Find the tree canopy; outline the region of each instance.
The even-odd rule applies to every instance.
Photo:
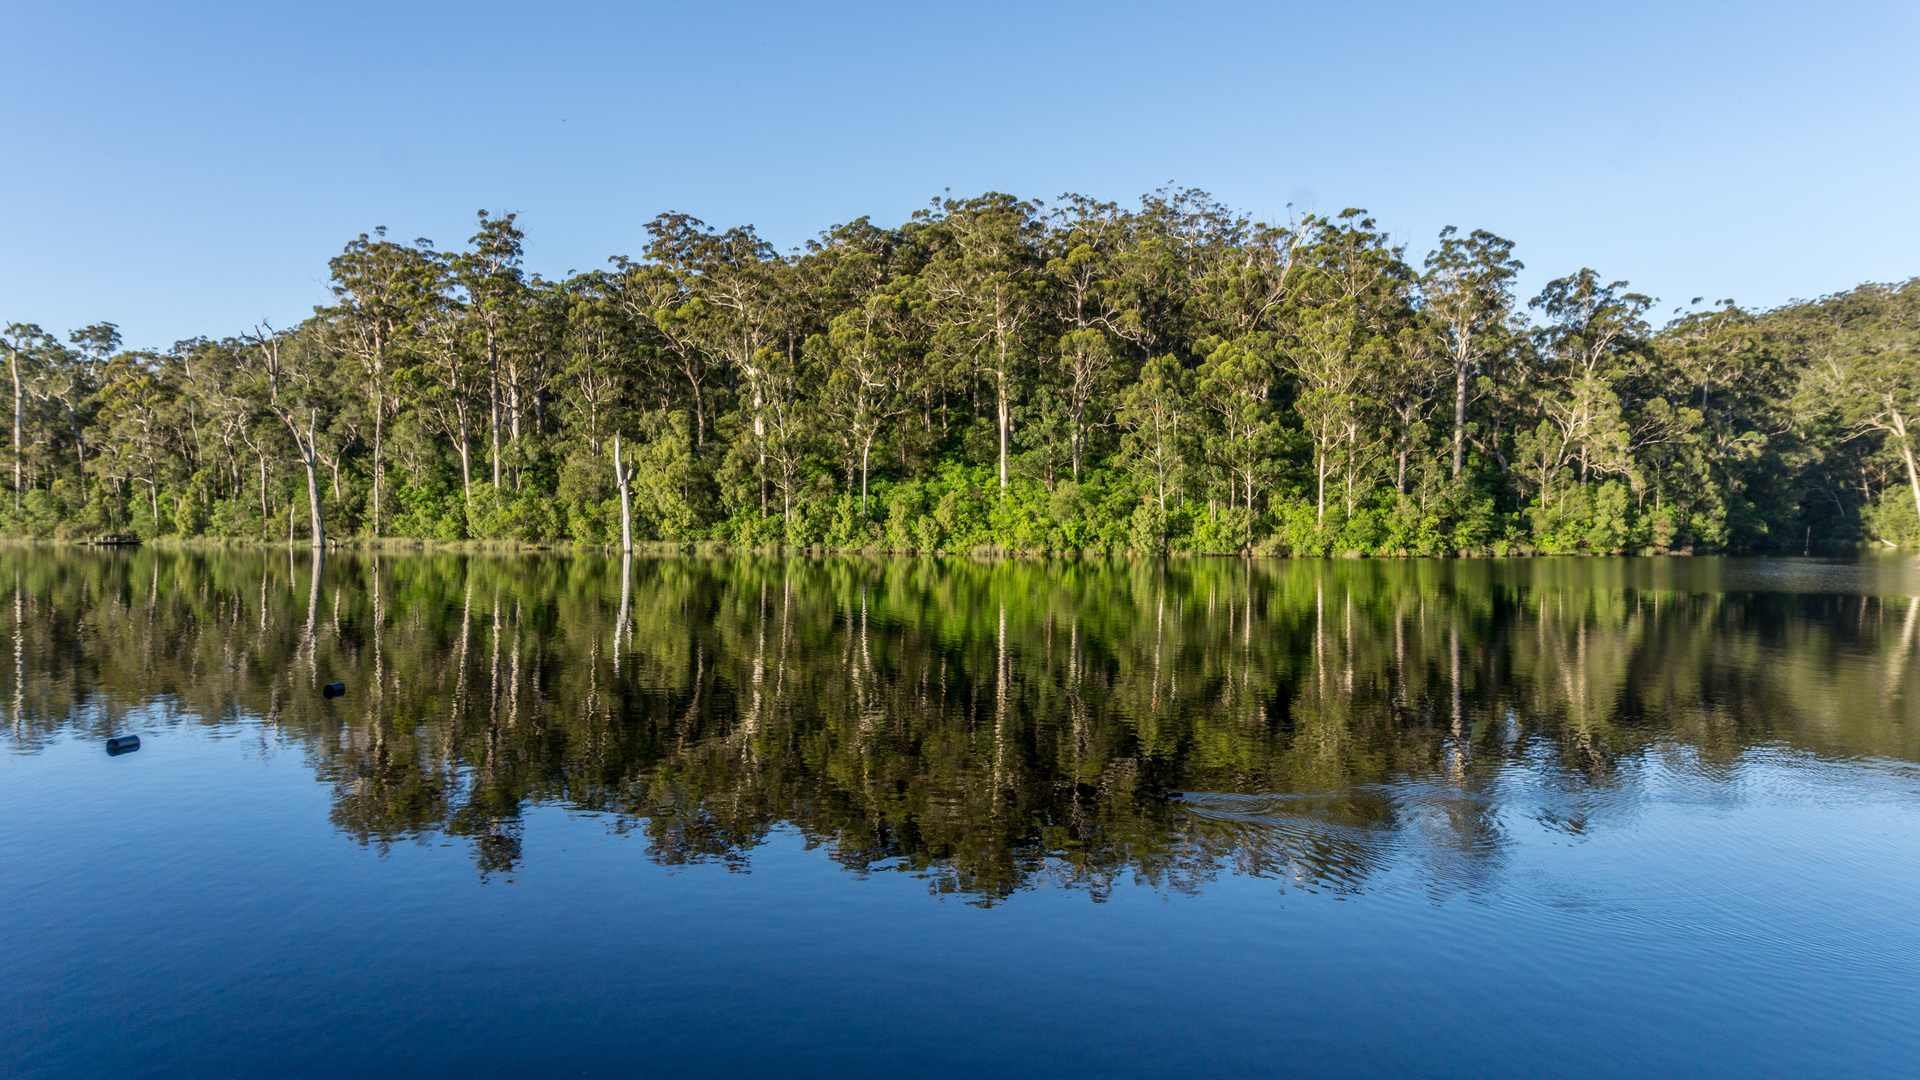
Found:
[[[1920,482],[1911,429],[1920,404],[1920,278],[1760,311],[1693,300],[1657,324],[1658,301],[1581,267],[1522,298],[1513,241],[1450,227],[1416,260],[1361,209],[1261,223],[1196,190],[1162,189],[1127,207],[1072,194],[1050,204],[999,193],[937,200],[895,228],[858,218],[783,256],[747,225],[721,230],[678,212],[654,218],[641,253],[556,281],[526,271],[516,215],[482,213],[461,250],[363,233],[329,263],[334,300],[294,327],[252,326],[155,350],[126,348],[111,322],[56,335],[28,322],[4,327],[12,416],[0,530],[19,536],[498,539],[541,544],[721,543],[897,551],[1190,552],[1323,555],[1738,550],[1920,540]]]

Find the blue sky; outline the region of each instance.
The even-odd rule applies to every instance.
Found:
[[[357,4],[0,3],[0,206],[0,318],[61,330],[111,318],[133,346],[236,333],[262,317],[287,325],[325,300],[325,260],[350,238],[375,226],[457,247],[479,208],[520,212],[531,268],[552,276],[641,250],[643,224],[661,210],[684,210],[721,227],[749,222],[784,249],[853,216],[894,224],[936,195],[997,189],[1047,199],[1071,190],[1125,202],[1172,180],[1269,219],[1299,208],[1367,207],[1418,259],[1443,225],[1489,228],[1516,241],[1529,289],[1586,264],[1663,298],[1662,311],[1701,295],[1763,306],[1920,272],[1920,4],[1126,4]]]

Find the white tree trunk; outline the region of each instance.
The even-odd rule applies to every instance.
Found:
[[[621,451],[621,436],[616,432],[614,436],[613,447],[614,467],[620,500],[621,514],[621,551],[629,555],[633,550],[630,496],[630,472],[623,463]]]

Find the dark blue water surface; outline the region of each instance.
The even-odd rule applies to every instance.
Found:
[[[1909,561],[1594,560],[1432,563],[976,563],[961,561],[485,559],[445,555],[332,557],[156,551],[103,555],[21,548],[0,555],[0,675],[9,726],[0,744],[0,1072],[8,1076],[679,1075],[1911,1076],[1920,1060],[1920,689],[1914,674],[1920,574]],[[109,757],[105,736],[138,732],[139,751]]]

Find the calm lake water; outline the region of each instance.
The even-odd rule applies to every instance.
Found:
[[[33,1077],[442,1075],[457,1076],[1912,1076],[1920,1055],[1920,566],[1914,559],[1022,562],[362,555],[143,549],[129,552],[13,547],[0,561],[0,1075]],[[138,752],[109,756],[105,738],[140,735]]]

